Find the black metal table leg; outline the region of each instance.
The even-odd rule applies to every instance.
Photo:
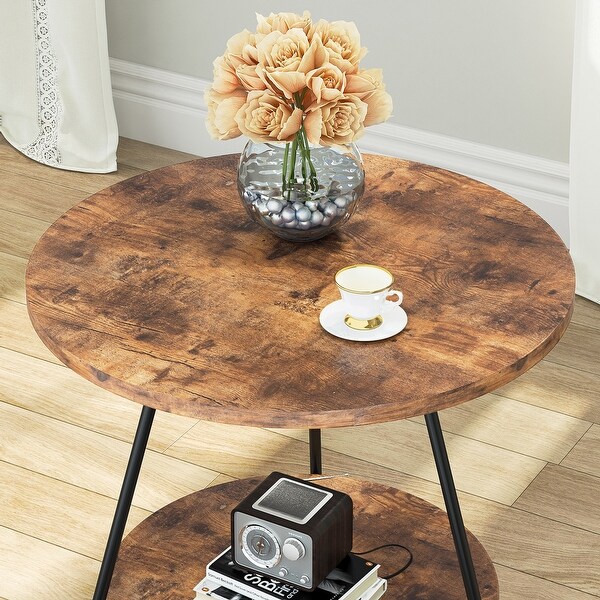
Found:
[[[143,406],[122,486],[102,562],[94,594],[92,600],[106,600],[114,568],[133,497],[152,425],[155,413],[155,409]]]
[[[425,419],[443,495],[446,507],[464,584],[467,600],[480,600],[481,598],[470,550],[455,487],[443,436],[438,415],[437,413],[425,414]]]
[[[309,440],[310,462],[310,474],[322,474],[321,442],[321,429],[309,429]]]

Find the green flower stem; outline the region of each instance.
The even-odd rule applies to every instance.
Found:
[[[299,157],[303,181],[304,189],[314,192],[318,191],[319,185],[316,170],[312,161],[310,148],[305,129],[302,125],[291,143],[287,143],[284,152],[282,169],[283,191],[290,191],[296,183],[295,176],[296,163]]]
[[[310,174],[309,182],[311,191],[316,192],[318,189],[318,183],[317,174],[311,158],[311,153],[309,144],[304,126],[302,125],[297,135],[300,141],[301,150],[304,163],[304,165],[308,167]],[[306,171],[305,174],[305,183],[306,181]]]
[[[299,146],[301,154],[302,162],[301,167],[302,171],[303,183],[306,190],[307,172],[307,166],[306,161],[307,161],[304,144],[304,141],[299,131],[296,135],[299,139]]]
[[[316,170],[312,162],[310,148],[305,128],[302,124],[292,143],[291,150],[292,157],[290,167],[288,171],[288,144],[285,151],[283,168],[285,180],[287,177],[287,187],[284,181],[284,189],[290,189],[294,183],[296,156],[299,150],[301,157],[301,168],[302,172],[304,189],[308,190],[308,184],[310,184],[310,190],[316,192],[319,188]],[[302,104],[306,90],[302,94],[294,93],[294,107],[303,109]]]
[[[290,199],[290,195],[291,189],[294,183],[295,172],[296,158],[297,153],[298,149],[298,137],[297,134],[292,142],[290,151],[291,155],[290,165],[287,178],[288,180],[288,200]]]
[[[288,161],[290,149],[290,143],[286,143],[283,160],[282,179],[282,191],[285,192],[287,188],[288,182],[288,172],[287,174],[288,166]]]

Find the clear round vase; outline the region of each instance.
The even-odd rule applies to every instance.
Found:
[[[356,208],[364,190],[364,170],[360,153],[354,144],[342,147],[314,146],[301,148],[294,144],[274,144],[249,141],[241,154],[238,170],[237,186],[242,201],[251,218],[278,236],[287,240],[303,242],[319,239],[336,230],[350,218]]]

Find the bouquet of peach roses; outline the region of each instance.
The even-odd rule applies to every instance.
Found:
[[[257,14],[258,25],[254,34],[246,29],[229,39],[225,53],[214,61],[214,81],[206,96],[208,108],[207,128],[214,138],[225,140],[245,134],[254,142],[285,143],[281,172],[281,189],[284,194],[301,186],[308,192],[317,192],[319,188],[317,173],[311,157],[311,147],[337,147],[349,145],[362,135],[366,126],[382,122],[392,113],[392,99],[385,90],[380,69],[359,69],[359,63],[367,51],[360,44],[360,36],[354,23],[342,21],[329,22],[322,20],[313,23],[307,10],[303,15],[288,13],[270,14],[267,18]]]

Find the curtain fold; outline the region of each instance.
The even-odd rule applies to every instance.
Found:
[[[0,0],[0,12],[4,17],[0,22],[0,131],[11,145],[32,159],[52,167],[88,172],[108,172],[116,170],[117,125],[112,99],[104,0]]]
[[[570,175],[569,213],[570,227],[570,248],[577,275],[577,293],[600,304],[600,0],[577,0],[576,11],[574,60],[571,120]]]

